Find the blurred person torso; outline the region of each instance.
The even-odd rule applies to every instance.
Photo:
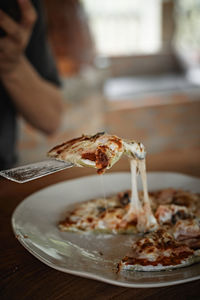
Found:
[[[47,41],[46,32],[45,22],[42,4],[40,0],[31,0],[37,12],[37,20],[35,25],[28,45],[26,51],[25,55],[36,70],[43,78],[57,85],[60,85],[59,79],[51,51]],[[0,80],[0,169],[6,169],[12,167],[15,163],[17,159],[16,149],[17,133],[17,112],[11,98],[7,92]],[[3,8],[0,2],[0,9]]]

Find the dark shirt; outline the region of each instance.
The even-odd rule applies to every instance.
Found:
[[[40,0],[32,0],[33,4],[37,11],[38,17],[36,23],[34,27],[30,41],[26,50],[26,55],[28,59],[41,76],[45,79],[57,85],[61,85],[60,84],[56,68],[51,51],[48,44],[46,36],[46,31],[44,17],[42,8]],[[0,169],[6,169],[12,167],[16,160],[16,149],[17,129],[16,110],[11,98],[9,96],[2,83],[0,81]]]

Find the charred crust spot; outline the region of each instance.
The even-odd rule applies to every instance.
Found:
[[[153,243],[149,242],[144,243],[141,247],[142,251],[143,250],[149,247],[153,246]]]
[[[97,139],[101,136],[105,134],[105,132],[100,132],[92,136],[91,137],[92,140],[96,140]]]
[[[65,142],[54,147],[48,152],[48,154],[52,154],[50,153],[56,151],[57,154],[59,154],[64,150],[65,150],[70,147],[74,144],[80,141],[87,140],[91,137],[83,135],[81,137],[75,138]]]
[[[62,150],[57,150],[57,154],[61,154],[62,152]]]
[[[148,253],[150,253],[154,252],[154,248],[153,247],[149,247],[149,250],[148,248],[146,252]]]
[[[164,233],[164,230],[162,229],[158,229],[156,233],[159,238],[163,238],[162,237]]]
[[[61,148],[67,144],[67,142],[65,142],[63,143],[58,145],[52,148],[48,153],[48,154],[54,151],[58,152],[57,153],[61,151],[61,150],[56,151],[56,150]]]

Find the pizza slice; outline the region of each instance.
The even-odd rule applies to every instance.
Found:
[[[177,242],[173,236],[173,235],[162,229],[147,234],[143,237],[139,238],[138,241],[133,244],[131,251],[128,255],[124,257],[118,265],[118,272],[127,271],[156,271],[169,270],[177,268],[185,267],[200,261],[200,250],[194,250],[189,247],[183,243]]]
[[[121,157],[124,154],[136,159],[144,159],[145,155],[145,150],[143,145],[132,140],[124,140],[114,135],[108,135],[103,132],[92,135],[82,135],[82,136],[68,141],[53,148],[48,152],[48,156],[55,159],[65,161],[72,163],[77,166],[83,166],[92,167],[97,169],[98,174],[103,174],[106,169],[110,169]]]

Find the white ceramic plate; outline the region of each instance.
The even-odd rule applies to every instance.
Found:
[[[31,195],[22,202],[16,209],[12,217],[12,223],[14,231],[20,242],[27,250],[44,263],[51,267],[64,272],[80,276],[94,279],[119,286],[144,288],[149,287],[157,287],[173,285],[200,279],[200,264],[198,264],[188,267],[171,271],[153,272],[131,272],[125,275],[120,275],[116,274],[116,265],[127,252],[132,241],[133,237],[129,235],[118,235],[120,236],[68,233],[60,232],[57,228],[57,223],[63,217],[63,213],[75,203],[101,196],[104,192],[108,195],[130,188],[130,173],[110,173],[102,176],[97,175],[85,177],[56,184]],[[157,172],[148,174],[148,180],[149,190],[152,190],[169,187],[180,188],[196,192],[200,192],[200,188],[199,179],[175,173],[166,173]]]

